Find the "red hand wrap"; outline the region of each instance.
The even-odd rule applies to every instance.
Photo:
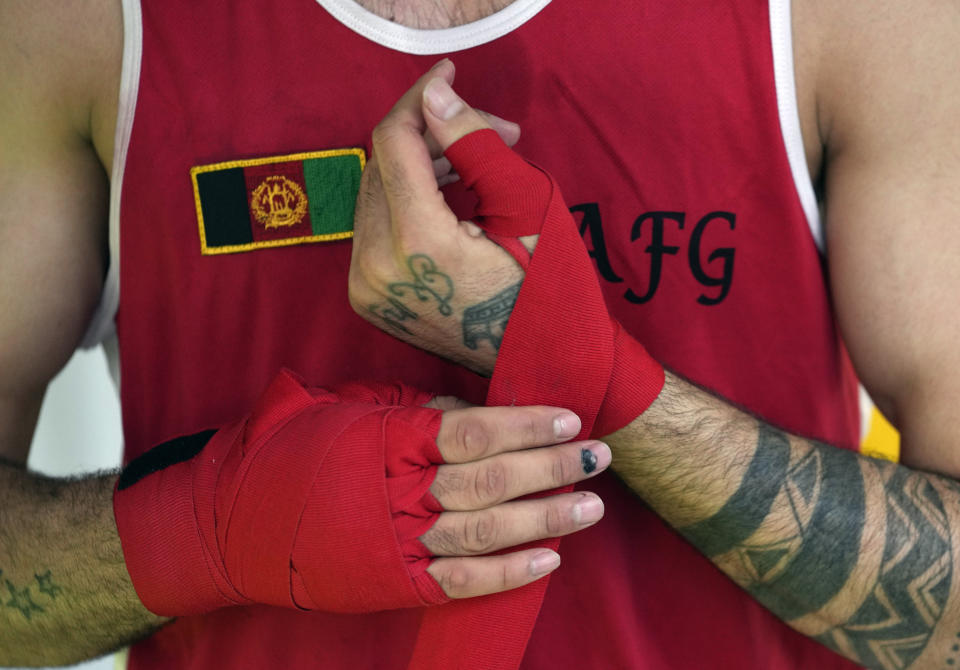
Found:
[[[526,270],[525,278],[502,341],[487,398],[487,405],[555,405],[574,410],[582,420],[581,438],[606,435],[630,423],[654,401],[664,384],[664,369],[609,316],[594,269],[574,221],[553,178],[512,152],[493,130],[481,130],[465,136],[445,151],[466,186],[478,194],[477,223]],[[524,587],[483,598],[454,602],[426,613],[410,668],[485,668],[489,670],[511,670],[518,667],[537,616],[548,582],[546,577]],[[516,238],[539,233],[539,238],[532,258]],[[557,550],[560,541],[557,537],[537,544]]]
[[[247,419],[215,433],[199,453],[170,454],[170,443],[149,452],[129,466],[120,479],[114,497],[114,509],[128,570],[144,606],[158,614],[172,616],[201,613],[223,606],[256,602],[295,608],[347,612],[371,611],[446,602],[445,594],[426,570],[431,555],[417,538],[431,526],[442,508],[428,491],[442,458],[435,444],[442,412],[419,407],[432,396],[403,386],[349,384],[332,391],[306,389],[288,373],[278,375]]]
[[[664,369],[608,315],[596,274],[573,219],[552,176],[519,157],[490,129],[469,134],[447,149],[446,154],[467,187],[475,191],[479,199],[477,222],[495,242],[506,248],[527,272],[502,342],[488,397],[488,405],[547,403],[576,410],[584,424],[584,434],[603,436],[628,424],[648,407],[663,387]],[[540,234],[533,257],[520,247],[516,237]]]

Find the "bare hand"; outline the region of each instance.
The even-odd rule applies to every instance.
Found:
[[[427,569],[450,598],[466,598],[517,588],[551,572],[561,563],[558,554],[545,548],[529,549],[493,556],[477,556],[541,539],[566,535],[591,526],[603,516],[603,503],[594,493],[576,492],[526,500],[515,498],[581,481],[605,470],[611,461],[610,449],[603,443],[592,441],[556,444],[579,433],[580,421],[573,413],[549,407],[472,407],[450,398],[436,398],[431,404],[442,410],[453,407],[444,413],[437,443],[447,464],[439,467],[431,491],[446,510],[420,541],[438,558]]]
[[[350,301],[355,311],[370,322],[398,338],[489,375],[493,370],[502,335],[524,274],[516,262],[473,223],[459,220],[447,206],[439,187],[456,178],[441,151],[471,131],[493,127],[509,145],[519,139],[518,127],[472,109],[456,96],[447,84],[452,83],[454,72],[453,63],[444,60],[417,81],[373,131],[373,154],[362,177],[355,217],[355,232],[349,282]],[[536,238],[522,240],[532,250]]]

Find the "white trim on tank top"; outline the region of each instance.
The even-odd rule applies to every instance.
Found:
[[[769,0],[769,15],[777,101],[782,136],[797,193],[813,238],[820,252],[824,252],[824,231],[817,200],[806,160],[799,116],[796,91],[792,39],[791,0]]]
[[[122,0],[123,24],[123,42],[122,65],[114,142],[110,192],[108,232],[109,246],[109,266],[99,305],[89,325],[81,346],[91,349],[115,334],[115,318],[119,303],[120,284],[119,280],[120,252],[119,242],[121,194],[127,154],[134,120],[140,77],[143,38],[141,8],[139,0]]]

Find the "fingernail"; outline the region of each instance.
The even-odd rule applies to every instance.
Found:
[[[570,412],[566,412],[558,416],[554,419],[554,430],[557,438],[570,438],[575,436],[581,431],[581,422],[578,416]]]
[[[592,496],[585,496],[584,500],[576,504],[572,510],[572,514],[574,522],[580,525],[585,525],[593,523],[602,518],[604,511],[604,506],[602,502],[598,497]]]
[[[608,446],[600,442],[596,442],[589,447],[581,450],[581,465],[585,474],[590,474],[604,469],[612,462],[612,455]]]
[[[532,575],[537,577],[545,575],[554,570],[560,565],[561,561],[560,556],[555,552],[548,550],[544,550],[533,556],[530,562],[530,571]]]
[[[443,120],[449,120],[463,108],[464,104],[445,80],[441,78],[435,78],[428,83],[424,90],[424,100],[427,107],[435,116]]]

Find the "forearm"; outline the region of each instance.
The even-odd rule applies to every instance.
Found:
[[[106,653],[150,632],[165,621],[147,611],[139,601],[127,573],[112,511],[113,474],[77,480],[51,479],[32,474],[19,467],[0,462],[0,665],[56,665],[72,663]]]
[[[959,489],[954,481],[789,435],[763,423],[670,374],[660,398],[631,425],[609,437],[616,472],[666,520],[768,609],[798,630],[869,668],[941,668],[949,657],[960,664],[960,653],[953,651],[960,625],[957,539],[952,529],[960,523]]]

